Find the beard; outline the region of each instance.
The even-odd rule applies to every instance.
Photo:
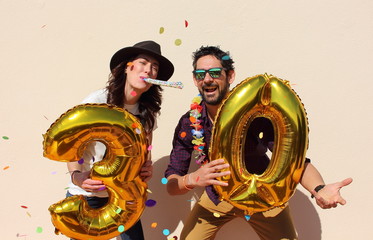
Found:
[[[209,96],[209,93],[204,91],[204,85],[203,87],[199,89],[199,91],[202,97],[203,101],[205,101],[206,104],[213,105],[217,105],[221,104],[222,100],[224,99],[227,94],[229,90],[229,84],[226,84],[222,89],[218,88],[220,87],[216,85],[217,89],[217,93],[212,96]]]

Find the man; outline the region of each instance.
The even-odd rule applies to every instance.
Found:
[[[234,62],[228,54],[217,47],[202,47],[193,54],[193,76],[194,84],[198,89],[203,100],[199,105],[197,101],[192,104],[192,109],[182,116],[175,131],[173,143],[173,149],[170,156],[170,162],[164,176],[168,178],[167,189],[170,195],[175,195],[183,194],[196,187],[206,187],[200,199],[195,205],[185,224],[180,236],[181,240],[214,239],[217,232],[224,224],[237,217],[245,218],[244,212],[225,201],[220,201],[217,193],[214,189],[213,185],[227,186],[225,182],[219,181],[215,178],[229,175],[230,171],[222,171],[230,166],[221,159],[208,161],[208,150],[211,137],[212,125],[222,101],[229,92],[229,86],[235,80]],[[339,204],[343,205],[347,202],[340,195],[339,190],[352,182],[351,178],[335,183],[326,185],[317,169],[307,160],[301,181],[301,185],[307,189],[315,198],[318,205],[323,209],[335,207]],[[271,215],[260,213],[253,214],[248,222],[261,239],[297,239],[297,234],[290,214],[290,210],[288,206],[281,211]],[[254,155],[254,163],[263,163],[265,153],[270,145],[271,139],[264,141],[256,141],[250,138],[250,132],[254,132],[260,129],[269,132],[273,131],[270,124],[262,121],[251,125],[248,131],[248,143],[257,145],[245,150],[245,157]],[[202,163],[198,170],[188,173],[192,158],[197,158],[197,162]],[[252,173],[262,173],[267,165],[247,169]]]

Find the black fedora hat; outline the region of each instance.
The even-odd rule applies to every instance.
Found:
[[[110,67],[111,71],[116,67],[122,62],[143,53],[148,54],[156,59],[159,63],[159,70],[157,78],[160,80],[168,80],[172,76],[174,71],[174,67],[172,63],[168,59],[161,55],[161,48],[159,44],[153,41],[144,41],[137,43],[131,47],[126,47],[119,50],[112,56],[110,63]]]

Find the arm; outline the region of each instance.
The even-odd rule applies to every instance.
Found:
[[[145,162],[141,169],[139,174],[141,178],[144,182],[146,182],[150,180],[153,174],[153,167],[151,159],[151,152],[149,151],[148,156],[148,158]],[[151,133],[147,136],[148,142],[148,146],[151,146],[152,142],[153,134]]]
[[[321,175],[317,169],[310,163],[306,163],[304,172],[300,184],[307,190],[315,197],[317,203],[321,208],[326,209],[334,207],[337,207],[338,204],[345,205],[346,201],[342,197],[340,194],[340,189],[345,186],[349,185],[352,181],[351,177],[343,180],[343,181],[330,184],[325,184],[323,179]],[[325,185],[322,189],[317,192],[313,189],[320,185]]]

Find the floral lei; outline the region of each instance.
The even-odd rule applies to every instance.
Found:
[[[204,137],[203,135],[204,131],[202,125],[200,125],[201,121],[199,118],[201,117],[202,107],[200,104],[202,100],[202,98],[200,94],[198,96],[193,98],[190,111],[190,115],[189,120],[191,121],[191,125],[194,129],[191,130],[193,137],[192,144],[194,144],[194,149],[192,154],[195,156],[196,162],[198,164],[203,164],[205,160],[205,155],[204,151],[203,151],[206,144],[204,141]]]

